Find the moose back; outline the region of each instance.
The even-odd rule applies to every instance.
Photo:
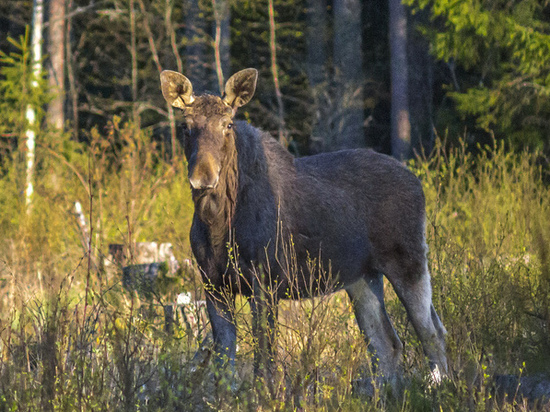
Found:
[[[253,326],[259,342],[255,355],[255,369],[257,373],[274,358],[273,325],[277,316],[276,303],[279,298],[303,298],[344,288],[349,295],[358,324],[378,362],[378,373],[388,379],[401,373],[402,345],[385,310],[383,292],[383,275],[388,279],[405,307],[429,360],[433,379],[438,380],[447,370],[444,336],[445,330],[432,304],[430,278],[427,266],[425,234],[425,200],[419,180],[395,159],[366,149],[346,150],[295,159],[271,136],[242,121],[234,121],[237,109],[250,101],[255,91],[258,75],[256,69],[244,69],[227,80],[223,97],[208,94],[195,96],[190,81],[178,72],[164,71],[161,75],[162,92],[168,103],[182,110],[185,120],[184,152],[188,162],[188,173],[195,209],[190,235],[192,249],[203,276],[218,365],[234,368],[236,349],[236,329],[231,308],[235,294],[240,293],[249,297],[254,319]]]

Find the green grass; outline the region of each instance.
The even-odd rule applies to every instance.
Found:
[[[353,391],[353,380],[370,373],[369,357],[345,294],[281,304],[274,398],[263,383],[254,381],[252,363],[254,344],[248,307],[242,299],[237,302],[239,388],[232,392],[228,382],[215,383],[216,372],[211,365],[201,366],[193,357],[206,331],[196,336],[180,318],[172,334],[165,333],[162,306],[175,298],[176,291],[189,290],[200,299],[199,277],[193,267],[185,271],[176,286],[147,301],[122,289],[120,273],[101,269],[109,243],[121,243],[131,248],[134,241],[172,242],[179,262],[190,257],[188,237],[192,208],[183,159],[167,162],[147,135],[115,120],[106,137],[92,131],[90,147],[56,143],[39,149],[35,198],[32,209],[27,214],[21,195],[21,174],[16,161],[4,160],[0,183],[0,411],[54,410],[123,411],[295,410],[330,411],[526,410],[535,407],[512,395],[508,402],[498,402],[491,379],[498,374],[530,375],[550,371],[550,247],[550,196],[547,184],[547,166],[537,154],[510,152],[502,145],[478,148],[476,156],[461,148],[446,150],[439,146],[431,157],[410,163],[423,182],[427,204],[427,231],[434,303],[448,331],[449,379],[437,389],[429,389],[426,380],[427,367],[416,337],[396,296],[387,287],[387,305],[392,319],[405,345],[406,392],[399,397],[383,388],[369,399]],[[73,201],[81,201],[92,230],[92,248],[83,245],[73,214]]]

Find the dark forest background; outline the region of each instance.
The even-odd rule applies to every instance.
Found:
[[[173,143],[169,112],[159,92],[159,70],[178,70],[191,79],[197,92],[219,92],[220,80],[241,69],[252,66],[260,70],[261,77],[256,98],[244,113],[256,125],[283,139],[298,156],[341,148],[368,146],[401,158],[411,157],[415,151],[432,151],[436,134],[452,143],[463,137],[469,143],[487,142],[491,135],[511,142],[515,147],[547,150],[549,141],[550,41],[550,8],[547,1],[461,0],[409,0],[405,2],[380,0],[274,0],[266,1],[214,0],[102,0],[45,0],[45,25],[43,29],[44,73],[56,94],[45,113],[50,123],[69,131],[72,139],[86,141],[93,126],[102,130],[115,113]],[[29,0],[4,0],[0,2],[0,49],[8,54],[15,49],[7,38],[18,39],[33,22],[33,2]],[[12,131],[5,121],[1,127],[3,146]]]

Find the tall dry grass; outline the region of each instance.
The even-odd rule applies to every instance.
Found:
[[[493,377],[500,374],[532,374],[550,371],[550,322],[549,201],[547,165],[538,154],[509,152],[503,144],[478,148],[475,156],[463,147],[447,150],[440,145],[431,157],[410,164],[423,181],[428,211],[427,231],[434,303],[448,331],[449,378],[440,388],[430,389],[425,380],[427,365],[416,337],[397,298],[387,286],[387,305],[392,319],[405,344],[405,366],[408,382],[405,394],[398,395],[382,390],[367,398],[354,389],[354,380],[369,376],[372,366],[362,337],[357,329],[347,296],[341,292],[316,299],[282,302],[279,312],[275,396],[271,395],[262,382],[254,381],[250,311],[244,298],[237,301],[238,337],[238,385],[235,391],[229,383],[216,383],[216,369],[194,357],[206,334],[195,335],[179,314],[172,333],[165,332],[162,308],[180,291],[189,290],[200,300],[199,277],[193,267],[184,271],[175,288],[148,299],[122,289],[120,271],[106,271],[103,264],[109,243],[123,243],[131,250],[134,241],[172,242],[179,261],[190,257],[187,235],[193,211],[182,158],[170,163],[149,136],[116,119],[105,133],[91,132],[89,147],[60,140],[39,148],[35,202],[29,213],[24,210],[16,164],[5,160],[0,178],[0,410],[259,410],[491,410],[527,410],[522,398],[513,396],[503,404],[494,393]],[[73,214],[73,201],[82,202],[92,238],[92,244],[84,243]]]

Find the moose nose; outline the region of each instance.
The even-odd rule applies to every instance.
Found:
[[[206,154],[206,155],[198,157],[193,167],[189,169],[189,181],[192,188],[198,190],[215,188],[218,183],[220,170],[213,158],[210,154]]]
[[[213,179],[203,179],[200,177],[194,177],[194,176],[189,179],[192,188],[198,190],[207,189],[211,189],[216,187],[219,179],[219,176],[217,176]]]

